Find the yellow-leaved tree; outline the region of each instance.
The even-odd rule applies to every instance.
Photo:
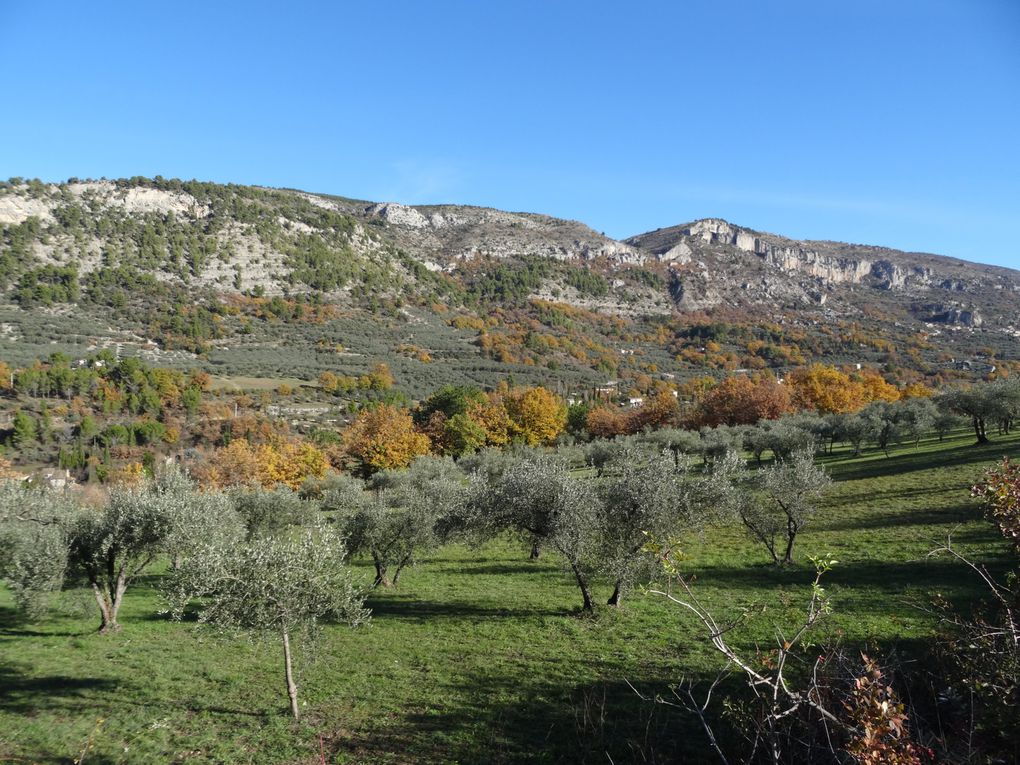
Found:
[[[214,451],[203,465],[196,466],[195,473],[202,483],[219,487],[256,483],[267,488],[282,484],[297,489],[309,477],[322,478],[329,466],[326,455],[315,446],[307,442],[279,438],[269,442],[254,446],[245,438],[236,438],[226,447]]]
[[[486,444],[490,446],[503,446],[510,442],[512,424],[499,394],[493,393],[487,395],[484,401],[478,401],[469,405],[466,413],[470,419],[480,426],[485,433]]]
[[[370,474],[380,470],[407,467],[416,457],[428,454],[430,450],[430,439],[415,427],[412,417],[406,410],[384,404],[361,412],[344,434],[344,443],[347,453],[359,461],[365,474]]]
[[[887,382],[876,370],[864,370],[856,376],[856,381],[863,385],[865,399],[869,402],[878,401],[895,402],[901,398],[901,392],[897,387]]]
[[[821,413],[850,413],[861,409],[868,400],[864,385],[851,379],[849,375],[829,365],[815,364],[809,367],[797,369],[791,372],[787,379],[794,393],[795,402],[802,408],[813,409]]]
[[[552,444],[564,429],[567,422],[567,407],[561,399],[543,387],[513,388],[504,397],[504,405],[511,424],[511,433],[513,438],[518,438],[531,446]]]

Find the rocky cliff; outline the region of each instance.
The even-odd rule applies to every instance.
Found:
[[[129,262],[165,280],[177,279],[227,290],[261,288],[272,294],[304,284],[320,289],[347,286],[368,272],[394,287],[415,282],[413,263],[456,277],[487,262],[517,264],[535,258],[595,272],[606,278],[610,290],[596,297],[580,293],[557,273],[535,288],[535,293],[592,307],[629,313],[704,310],[719,306],[809,311],[811,317],[852,316],[870,307],[897,319],[975,326],[1005,326],[1019,322],[1020,272],[926,254],[901,252],[879,247],[823,241],[799,241],[734,225],[720,219],[699,220],[616,241],[581,223],[542,215],[456,205],[409,206],[393,202],[376,203],[295,191],[136,179],[129,181],[92,181],[61,184],[19,183],[0,187],[0,224],[6,227],[8,245],[31,229],[17,256],[40,264],[73,265],[83,273]],[[331,281],[313,277],[327,267],[345,271],[345,278]]]

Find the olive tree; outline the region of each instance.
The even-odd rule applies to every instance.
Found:
[[[351,554],[367,554],[371,556],[376,570],[374,586],[390,587],[397,584],[402,571],[414,562],[415,556],[434,548],[443,542],[453,525],[449,520],[456,514],[466,488],[462,474],[450,458],[420,457],[403,471],[381,471],[374,476],[371,483],[372,493],[347,494],[347,510],[340,508]]]
[[[946,411],[969,418],[978,444],[988,443],[987,430],[987,421],[996,419],[1001,413],[996,396],[996,390],[991,386],[976,386],[968,389],[952,390],[939,397],[938,404]]]
[[[667,450],[672,454],[676,467],[680,466],[683,456],[698,453],[701,447],[701,440],[698,432],[674,428],[663,428],[639,435],[639,438],[660,450]]]
[[[935,429],[939,413],[938,407],[928,398],[922,397],[915,397],[900,402],[898,415],[901,431],[905,437],[911,439],[916,447],[923,436]]]
[[[151,481],[139,487],[113,489],[106,504],[97,509],[83,508],[65,526],[68,549],[68,580],[83,583],[91,589],[101,616],[100,632],[119,631],[118,615],[128,585],[165,553],[180,553],[199,540],[223,536],[235,542],[240,535],[240,526],[232,506],[213,495],[202,495],[174,475],[166,481]]]
[[[873,423],[859,414],[840,414],[834,424],[834,439],[850,444],[853,448],[853,456],[859,456],[864,442],[870,437],[873,431]]]
[[[707,468],[714,469],[717,463],[723,461],[729,453],[740,451],[743,447],[743,429],[738,427],[732,427],[725,425],[720,425],[713,428],[703,427],[700,432],[701,436],[700,450]]]
[[[310,522],[316,506],[313,500],[303,500],[299,494],[287,486],[279,486],[269,490],[258,487],[248,487],[237,489],[231,492],[230,497],[245,526],[246,536],[250,539],[256,536],[280,533],[294,526],[306,525]]]
[[[777,565],[793,563],[796,537],[817,511],[817,504],[831,483],[825,470],[815,465],[812,450],[799,450],[786,459],[758,471],[754,481],[758,492],[736,489],[731,496],[731,501],[741,520],[754,538],[764,545]]]
[[[967,423],[964,418],[951,411],[936,407],[937,410],[933,421],[932,428],[938,437],[940,443],[945,439],[943,438],[954,430],[964,427]]]
[[[598,485],[599,510],[602,516],[600,523],[600,569],[608,576],[615,586],[607,605],[620,607],[625,589],[643,575],[650,576],[655,570],[655,559],[643,553],[649,539],[663,539],[681,530],[689,530],[699,525],[707,508],[696,500],[695,479],[687,474],[686,464],[678,468],[668,451],[648,455],[630,450],[617,455],[611,464],[611,474]]]
[[[459,467],[467,477],[479,476],[487,480],[496,480],[518,460],[515,454],[510,450],[492,447],[477,451],[471,454],[461,457],[458,462]]]
[[[175,575],[167,592],[171,615],[180,620],[189,601],[199,599],[198,621],[234,632],[246,632],[253,636],[279,638],[282,649],[285,686],[293,718],[299,719],[298,688],[295,678],[291,639],[314,637],[319,621],[328,617],[353,625],[361,623],[369,615],[363,607],[363,597],[353,584],[349,569],[345,566],[346,548],[344,540],[327,526],[306,527],[294,535],[258,536],[243,545],[206,544],[198,548]]]
[[[859,418],[866,424],[866,431],[870,439],[888,456],[890,447],[898,444],[901,439],[903,431],[901,420],[901,411],[899,406],[890,402],[877,401],[870,404],[860,412]]]
[[[556,549],[574,576],[582,596],[584,610],[590,612],[595,608],[590,585],[599,568],[603,519],[591,481],[571,479],[567,465],[550,457],[537,455],[519,460],[496,479],[474,487],[473,502],[477,504],[475,516],[493,529],[508,529],[517,533],[530,543],[538,542]]]
[[[625,442],[605,439],[595,439],[584,448],[584,459],[587,466],[595,468],[598,477],[602,476],[607,465],[628,453],[630,449]]]
[[[757,426],[747,429],[744,438],[744,445],[753,455],[760,465],[764,452],[770,451],[776,459],[783,459],[796,450],[814,448],[816,441],[815,434],[790,418],[781,420],[761,422]]]
[[[17,606],[31,617],[37,617],[45,611],[50,594],[61,588],[66,572],[68,553],[65,523],[79,511],[78,505],[62,492],[29,487],[17,481],[8,481],[0,484],[0,577],[6,581],[13,594]]]
[[[236,511],[236,506],[231,496],[218,491],[199,491],[186,472],[174,467],[159,475],[151,485],[150,491],[160,497],[162,505],[172,516],[172,522],[165,543],[165,551],[170,557],[172,566],[175,570],[199,543],[217,541],[226,544],[239,543],[245,536],[244,520]]]

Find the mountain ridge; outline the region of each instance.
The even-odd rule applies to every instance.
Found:
[[[21,180],[0,184],[0,304],[0,329],[9,325],[11,337],[27,337],[43,319],[75,335],[87,333],[91,345],[125,331],[167,350],[178,348],[250,374],[261,370],[254,348],[278,348],[310,312],[328,325],[330,314],[361,318],[361,326],[345,323],[343,333],[374,326],[393,354],[412,346],[433,359],[485,357],[486,380],[502,368],[534,376],[542,365],[560,375],[602,376],[642,364],[692,375],[698,368],[686,327],[697,322],[741,326],[783,352],[739,349],[704,363],[716,371],[763,364],[780,370],[801,356],[789,349],[798,343],[823,361],[859,357],[851,338],[865,331],[884,351],[865,357],[896,368],[896,346],[913,354],[910,367],[939,375],[952,358],[965,357],[975,333],[1002,358],[1014,353],[1020,325],[1020,271],[943,256],[825,240],[802,241],[733,224],[720,218],[701,219],[615,240],[578,221],[472,205],[405,205],[274,188],[153,178],[48,183]],[[288,363],[313,375],[328,362],[292,355]],[[362,348],[342,362],[353,367],[381,345],[367,336]],[[0,337],[0,352],[25,356],[29,349]],[[619,356],[645,347],[643,362]],[[400,358],[406,374],[427,374]],[[427,343],[413,328],[423,323],[429,327]],[[273,321],[291,322],[288,329],[273,328]]]

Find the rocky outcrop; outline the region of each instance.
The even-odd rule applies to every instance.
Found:
[[[873,265],[869,260],[842,258],[834,258],[792,243],[786,243],[760,235],[753,231],[733,226],[724,220],[708,219],[693,223],[687,229],[687,235],[707,243],[730,245],[740,250],[758,255],[771,265],[784,271],[797,272],[835,284],[858,284],[873,273]]]
[[[690,263],[694,252],[686,242],[681,242],[675,246],[658,255],[658,259],[662,262],[667,263],[676,263],[682,265]]]
[[[395,203],[379,203],[371,206],[365,211],[368,215],[382,218],[389,224],[422,228],[429,226],[429,220],[415,208]]]
[[[672,300],[677,309],[684,311],[697,311],[715,306],[722,302],[722,297],[706,271],[698,270],[683,270],[671,269],[669,273],[668,289]]]
[[[0,197],[0,225],[14,225],[22,223],[30,217],[36,217],[46,221],[51,219],[51,206],[45,199],[37,199],[9,194]]]
[[[972,306],[965,306],[958,304],[928,303],[915,308],[915,314],[925,322],[971,327],[982,327],[984,321],[978,310]]]

